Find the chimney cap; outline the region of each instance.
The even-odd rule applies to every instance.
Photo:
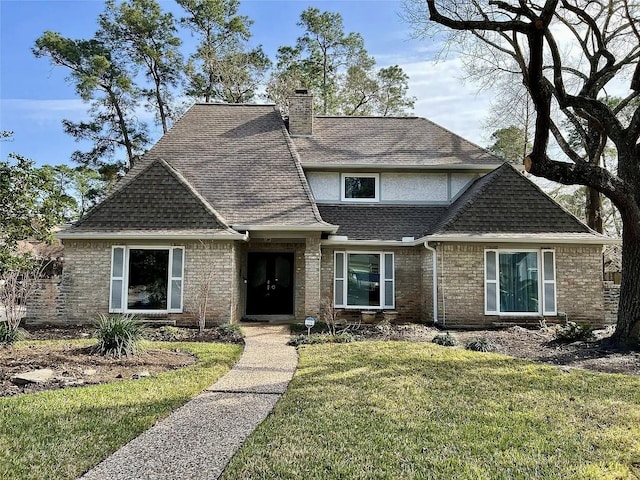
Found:
[[[295,94],[298,94],[305,95],[309,93],[307,88],[301,88],[299,89],[295,89]]]

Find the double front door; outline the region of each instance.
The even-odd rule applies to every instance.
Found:
[[[248,252],[247,298],[246,315],[290,315],[294,313],[294,253],[256,252]]]

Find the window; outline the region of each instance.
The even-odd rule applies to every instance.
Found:
[[[109,311],[118,313],[125,312],[139,313],[166,312],[181,312],[183,307],[183,281],[184,251],[182,247],[131,247],[117,246],[112,249],[111,286]]]
[[[342,195],[341,197],[343,201],[375,202],[379,201],[379,174],[342,174]]]
[[[336,252],[334,262],[334,303],[335,307],[372,308],[394,308],[395,289],[394,280],[394,258],[393,253],[349,252]]]
[[[485,255],[485,314],[536,315],[556,315],[555,255],[553,250],[531,251],[516,251],[486,250]]]

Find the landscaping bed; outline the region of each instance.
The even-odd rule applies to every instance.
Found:
[[[48,327],[31,327],[26,330],[26,341],[10,346],[0,347],[0,397],[7,397],[26,393],[144,378],[167,371],[195,364],[197,359],[193,354],[177,349],[167,349],[145,348],[145,342],[139,355],[117,358],[95,354],[92,350],[96,342],[92,337],[94,328],[85,326],[74,326],[64,327],[50,326]],[[146,344],[150,346],[150,341],[165,342],[211,342],[242,343],[242,336],[237,330],[221,327],[209,328],[200,333],[198,329],[170,327],[148,327],[143,335],[147,340]],[[36,381],[26,381],[20,377],[25,374],[37,376]]]
[[[594,331],[591,339],[566,342],[561,342],[556,339],[554,327],[535,329],[528,329],[516,326],[491,330],[459,330],[450,332],[457,342],[459,348],[463,348],[469,342],[476,339],[484,339],[495,346],[495,352],[519,358],[571,368],[577,368],[610,373],[620,373],[640,375],[640,352],[622,352],[609,349],[603,346],[603,340],[613,334],[613,327]],[[444,330],[420,324],[412,324],[402,325],[388,324],[386,325],[363,325],[352,327],[348,331],[356,339],[391,340],[401,340],[415,342],[431,342],[435,336],[446,332]],[[321,327],[313,330],[317,332],[323,331]]]
[[[30,342],[10,347],[0,348],[0,397],[68,387],[96,384],[148,377],[161,372],[196,364],[196,357],[188,352],[163,349],[148,349],[138,355],[119,359],[92,354],[92,345],[80,346],[76,343],[62,342]],[[24,383],[20,379],[20,374],[42,371],[41,381]],[[44,370],[51,370],[50,375]]]

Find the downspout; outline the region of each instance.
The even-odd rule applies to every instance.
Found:
[[[432,267],[433,277],[432,281],[433,287],[433,291],[432,295],[433,301],[433,320],[434,324],[438,324],[438,293],[437,260],[437,254],[436,249],[430,246],[428,241],[424,241],[424,247],[432,253],[432,261],[433,265]],[[444,321],[443,324],[444,327]]]

